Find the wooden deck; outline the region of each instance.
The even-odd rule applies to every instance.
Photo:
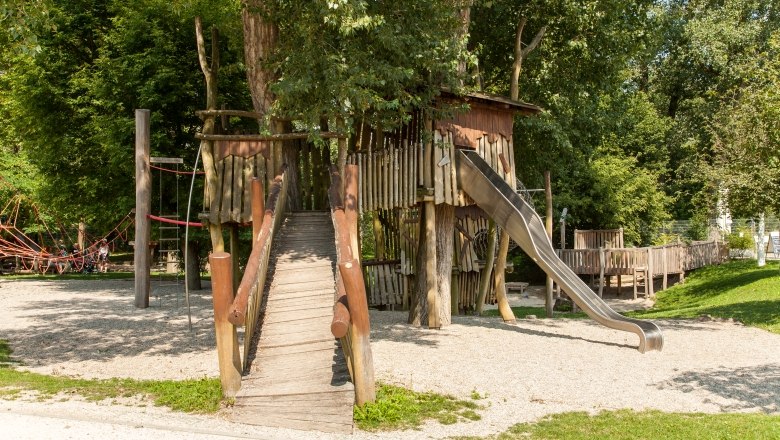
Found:
[[[334,273],[336,259],[334,235],[330,212],[293,212],[287,218],[279,233],[269,274],[268,293],[257,341],[257,352],[244,379],[231,415],[243,423],[275,427],[342,433],[352,433],[354,392],[342,351],[330,331],[335,289]]]

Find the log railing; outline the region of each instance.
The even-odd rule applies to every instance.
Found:
[[[230,389],[234,396],[240,385],[240,373],[247,368],[250,345],[258,319],[273,238],[280,225],[285,212],[288,180],[283,168],[282,174],[276,177],[268,193],[267,201],[263,204],[263,186],[261,181],[257,179],[252,180],[252,203],[253,237],[252,250],[243,276],[235,295],[233,291],[232,256],[228,253],[221,252],[210,256],[212,276],[215,316],[215,321],[217,328],[217,348],[220,361],[220,377],[223,383],[223,390]],[[245,326],[243,356],[240,356],[236,334],[236,326]]]
[[[695,242],[689,245],[679,244],[672,244],[652,247],[634,248],[567,249],[557,251],[559,256],[568,267],[578,274],[598,276],[601,280],[600,285],[603,286],[603,276],[632,275],[638,270],[645,271],[649,277],[662,277],[663,290],[666,288],[668,275],[677,275],[684,276],[686,271],[713,264],[718,264],[724,260],[724,245],[715,241]]]
[[[355,388],[355,400],[358,405],[374,401],[376,396],[373,363],[369,337],[370,327],[366,292],[357,244],[357,216],[358,166],[348,164],[345,168],[346,179],[344,200],[341,196],[342,180],[335,166],[331,170],[331,185],[328,192],[335,235],[337,258],[336,289],[333,318],[331,328],[333,335],[340,340]]]

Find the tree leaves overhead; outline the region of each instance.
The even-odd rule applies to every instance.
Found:
[[[457,62],[464,57],[464,42],[454,37],[461,25],[457,14],[461,1],[453,0],[421,1],[390,1],[332,0],[311,2],[279,1],[273,13],[280,27],[280,44],[277,57],[272,63],[280,73],[280,78],[274,89],[278,97],[274,112],[302,121],[308,127],[317,127],[322,117],[349,119],[355,115],[365,115],[368,120],[390,127],[409,114],[411,108],[427,108],[443,86],[457,88]]]
[[[519,97],[546,109],[539,117],[516,119],[514,135],[519,177],[530,187],[541,187],[543,170],[552,170],[556,207],[569,206],[570,220],[578,227],[625,227],[628,239],[648,243],[655,225],[667,217],[706,219],[715,210],[718,194],[727,194],[733,212],[752,216],[765,209],[780,211],[779,54],[780,13],[776,0],[605,0],[485,0],[473,3],[469,39],[460,37],[459,9],[470,2],[463,0],[399,1],[327,0],[302,1],[276,0],[267,3],[281,33],[277,55],[266,62],[277,72],[275,115],[296,119],[299,128],[319,130],[322,119],[358,119],[392,128],[414,108],[428,108],[442,87],[459,88],[458,63],[478,60],[479,72],[474,77],[488,93],[508,94],[516,23],[526,17],[525,44],[544,25],[547,31],[539,47],[524,60]],[[220,97],[227,108],[250,109],[243,64],[239,1],[187,0],[96,1],[92,0],[0,0],[0,115],[6,123],[0,126],[0,172],[26,195],[59,212],[64,219],[112,222],[106,213],[122,216],[133,204],[133,109],[148,108],[152,111],[153,155],[192,158],[196,150],[193,135],[200,123],[193,111],[204,107],[203,82],[195,51],[193,17],[201,15],[206,28],[216,23],[221,33]]]

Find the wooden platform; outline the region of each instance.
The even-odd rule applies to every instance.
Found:
[[[342,351],[330,331],[335,288],[334,272],[336,260],[334,234],[329,212],[294,212],[289,214],[277,237],[270,268],[268,294],[257,343],[257,350],[248,375],[244,376],[232,413],[234,419],[243,423],[275,427],[342,433],[352,433],[354,392]]]

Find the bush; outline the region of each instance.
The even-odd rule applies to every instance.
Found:
[[[752,249],[754,245],[752,234],[749,229],[744,228],[736,231],[726,236],[726,241],[730,250],[734,251],[738,257],[743,258],[747,250]]]

